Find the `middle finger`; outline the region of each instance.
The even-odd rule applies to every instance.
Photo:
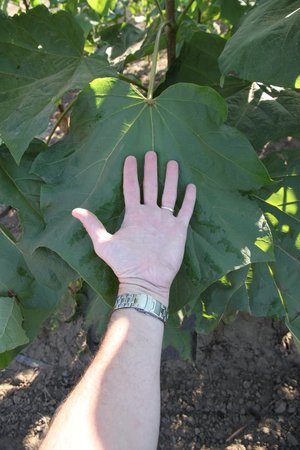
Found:
[[[157,174],[157,156],[154,151],[150,151],[145,154],[144,169],[143,194],[144,204],[153,205],[157,204],[158,187]]]

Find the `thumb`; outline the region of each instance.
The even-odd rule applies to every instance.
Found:
[[[82,225],[84,226],[92,241],[95,251],[101,243],[109,240],[112,235],[108,233],[105,227],[95,215],[89,211],[81,208],[77,208],[72,211],[72,216],[76,218],[81,221]]]

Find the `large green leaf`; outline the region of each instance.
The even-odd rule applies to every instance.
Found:
[[[10,293],[18,299],[18,303],[22,316],[23,326],[30,341],[36,336],[42,323],[53,311],[56,307],[69,282],[76,278],[76,274],[59,256],[49,249],[41,248],[33,251],[34,241],[45,226],[39,207],[39,193],[42,181],[39,177],[28,173],[33,160],[46,146],[42,143],[37,141],[32,144],[22,159],[21,165],[17,166],[9,152],[3,145],[0,149],[0,203],[8,204],[17,208],[21,222],[22,232],[18,243],[8,230],[0,225],[0,296],[6,297]],[[0,356],[0,367],[4,366],[16,353],[6,353]],[[13,349],[22,344],[16,338]],[[6,345],[0,338],[0,346]]]
[[[202,293],[201,298],[201,303],[196,302],[192,307],[191,313],[195,315],[195,329],[199,332],[208,333],[214,330],[222,319],[226,322],[235,318],[238,311],[243,311],[258,317],[272,317],[277,319],[285,317],[285,310],[282,303],[280,291],[273,276],[272,270],[269,264],[265,263],[252,263],[249,267],[245,267],[230,273],[219,280]]]
[[[225,98],[228,105],[228,124],[235,127],[245,134],[255,148],[260,149],[267,142],[289,136],[296,136],[300,134],[300,94],[294,90],[270,87],[255,83],[251,83],[232,77],[225,77],[224,84],[220,86],[221,73],[218,66],[218,58],[224,48],[226,40],[216,35],[198,31],[184,45],[179,56],[172,67],[167,71],[165,80],[157,87],[156,94],[160,93],[169,86],[179,82],[188,82],[213,87]]]
[[[281,299],[281,295],[273,275],[270,265],[266,263],[257,263],[251,265],[246,282],[248,290],[247,291],[249,299],[249,307],[251,314],[258,317],[263,316],[267,317],[268,316],[279,319],[284,317],[285,311]],[[277,260],[276,265],[277,267],[278,262]]]
[[[226,105],[223,99],[211,89],[189,84],[179,84],[169,88],[153,101],[149,102],[136,90],[126,83],[113,79],[99,79],[92,82],[89,88],[84,90],[74,107],[70,132],[64,141],[57,144],[39,155],[34,164],[33,171],[41,176],[48,184],[42,187],[41,199],[47,225],[39,244],[55,251],[73,267],[107,302],[112,303],[116,290],[116,282],[110,270],[94,256],[89,238],[79,224],[70,216],[72,208],[80,206],[88,208],[98,214],[111,232],[120,225],[124,206],[121,190],[122,165],[126,156],[133,153],[142,161],[146,151],[153,148],[158,152],[159,158],[161,190],[167,160],[175,158],[181,165],[178,208],[187,182],[194,182],[198,188],[198,200],[189,234],[184,262],[173,288],[173,308],[178,309],[188,301],[186,286],[192,299],[197,297],[201,291],[229,271],[248,264],[252,261],[264,261],[272,259],[269,230],[259,208],[245,194],[271,181],[247,140],[237,131],[222,124],[226,118]]]
[[[300,175],[300,149],[284,149],[278,152],[271,153],[262,160],[272,178],[281,178],[284,176],[291,176]]]
[[[36,336],[42,323],[55,309],[64,291],[72,273],[64,262],[60,260],[54,253],[48,250],[38,251],[30,258],[26,254],[26,262],[19,247],[14,243],[0,230],[0,246],[1,250],[0,263],[0,296],[5,298],[9,294],[14,295],[18,300],[18,307],[22,315],[23,327],[30,341]],[[31,263],[32,268],[39,268],[40,272],[45,271],[44,280],[48,283],[42,284],[37,281],[39,277],[36,272],[30,270],[27,263]],[[15,348],[29,341],[21,342],[17,339],[11,343],[10,349]],[[1,338],[0,343],[1,348],[4,348],[6,341]],[[18,334],[18,327],[14,330]]]
[[[195,328],[197,332],[204,333],[209,333],[216,328],[226,312],[226,310],[243,310],[249,312],[249,305],[247,296],[245,290],[245,282],[248,271],[248,266],[247,266],[227,274],[209,287],[201,295],[201,301],[195,303],[192,307],[191,313],[195,314]]]
[[[242,2],[239,0],[221,0],[221,7],[220,14],[221,12],[221,17],[226,19],[228,20],[234,25],[238,24],[242,17],[250,8],[249,2]]]
[[[299,273],[300,265],[300,176],[286,176],[272,189],[265,189],[260,193],[261,198],[260,203],[267,216],[269,222],[271,226],[274,242],[275,263],[270,263],[271,271],[275,281],[278,292],[286,313],[286,323],[298,340],[300,337],[300,305],[299,301],[300,283]]]
[[[35,140],[30,146],[24,155],[21,163],[18,167],[9,152],[5,146],[0,146],[0,203],[10,205],[17,209],[22,232],[18,242],[2,227],[3,234],[16,248],[22,255],[30,269],[38,281],[48,287],[60,291],[71,278],[74,278],[75,274],[57,255],[47,249],[41,248],[34,252],[35,245],[35,241],[46,226],[40,208],[40,193],[41,187],[44,183],[40,177],[29,173],[33,160],[48,147],[43,142]]]
[[[7,145],[17,162],[19,162],[30,141],[46,129],[51,115],[55,109],[58,101],[65,92],[71,89],[80,88],[93,79],[102,75],[111,75],[112,71],[103,57],[97,56],[83,57],[84,38],[82,30],[72,15],[64,11],[51,15],[45,7],[40,6],[13,18],[0,16],[0,134],[2,139]]]
[[[290,89],[281,89],[272,87],[268,87],[261,84],[254,83],[250,86],[248,86],[234,93],[226,99],[229,109],[228,120],[228,124],[237,128],[244,133],[256,149],[261,149],[265,143],[289,136],[300,136],[300,93]]]
[[[277,86],[300,87],[300,15],[299,0],[269,0],[260,3],[249,12],[238,30],[228,42],[219,60],[221,70],[224,75],[232,75],[252,81],[259,81]]]
[[[287,214],[277,212],[276,217],[278,219],[277,232],[272,234],[276,235],[274,241],[276,265],[272,265],[272,269],[278,288],[280,292],[282,301],[286,311],[286,323],[298,340],[300,339],[300,313],[299,294],[300,284],[299,280],[300,260],[300,222],[289,218]],[[266,205],[265,211],[267,212],[268,208]],[[273,210],[271,214],[275,212]]]
[[[13,158],[5,145],[0,146],[0,203],[10,205],[17,209],[19,213],[19,217],[21,221],[23,236],[25,236],[23,243],[27,242],[30,246],[36,235],[44,228],[44,221],[40,209],[40,189],[43,182],[40,177],[29,173],[30,168],[34,159],[39,153],[48,147],[41,141],[34,141],[30,146],[23,158],[21,165],[17,166]]]
[[[0,297],[0,354],[22,345],[27,344],[29,340],[22,326],[22,315],[19,306],[14,298],[6,297]]]

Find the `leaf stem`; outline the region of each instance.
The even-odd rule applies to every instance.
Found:
[[[187,13],[190,8],[194,2],[196,0],[190,0],[184,9],[180,14],[177,19],[176,24],[176,29],[178,29],[183,20]]]
[[[131,78],[124,75],[120,73],[118,73],[118,77],[119,79],[135,85],[144,91],[147,92],[147,89],[143,84],[136,80],[132,79]]]
[[[66,108],[58,118],[53,127],[46,141],[46,145],[49,145],[50,142],[52,137],[55,132],[56,129],[59,125],[66,115],[70,110],[73,106],[76,100],[77,100],[77,96],[76,98],[72,100]]]
[[[149,82],[147,98],[148,100],[152,100],[156,73],[157,62],[159,50],[160,40],[163,29],[167,26],[170,26],[170,23],[167,21],[163,22],[162,22],[158,30],[156,37],[154,49],[152,57],[152,63],[149,78]]]

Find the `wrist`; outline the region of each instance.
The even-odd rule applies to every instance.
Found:
[[[143,280],[130,278],[132,279],[121,280],[119,286],[118,295],[129,293],[136,294],[140,293],[144,293],[149,295],[160,302],[167,307],[169,302],[169,289],[158,286],[153,285],[153,284]]]

